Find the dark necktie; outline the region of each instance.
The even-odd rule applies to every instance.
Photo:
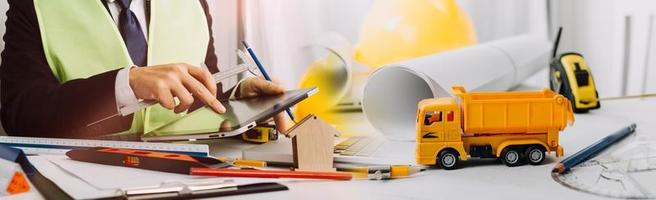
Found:
[[[140,66],[145,66],[147,58],[147,43],[139,23],[136,16],[129,8],[132,0],[117,0],[122,9],[119,15],[119,29],[129,53],[130,56],[134,64]]]

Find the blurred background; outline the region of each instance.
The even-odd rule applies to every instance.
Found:
[[[656,61],[656,51],[652,50],[654,43],[654,14],[656,10],[656,1],[646,0],[492,0],[485,1],[465,0],[455,0],[459,6],[470,19],[478,43],[509,37],[525,33],[548,33],[549,38],[554,38],[558,26],[562,26],[564,30],[559,52],[575,51],[583,54],[593,71],[600,97],[656,92],[656,70],[653,66]],[[239,41],[244,38],[252,44],[273,75],[289,88],[296,88],[307,66],[301,57],[304,46],[318,43],[327,33],[337,33],[348,41],[352,47],[360,41],[360,34],[365,18],[375,3],[388,0],[288,0],[271,1],[251,0],[222,0],[210,2],[214,11],[216,46],[222,66],[227,67],[237,62],[233,52]],[[547,74],[543,72],[527,82],[547,81]]]
[[[434,53],[528,33],[544,35],[552,40],[558,27],[562,26],[564,30],[559,52],[572,51],[582,53],[592,70],[600,97],[627,95],[656,92],[656,51],[651,49],[654,45],[654,14],[656,10],[656,0],[490,0],[485,1],[465,0],[281,0],[274,1],[258,0],[221,0],[209,1],[214,19],[214,35],[220,68],[227,68],[238,63],[234,50],[238,48],[241,40],[249,41],[272,76],[288,88],[295,88],[305,85],[317,84],[312,75],[308,75],[311,66],[342,65],[348,69],[340,73],[349,73],[356,77],[359,73],[365,76],[379,65],[390,63],[430,53]],[[375,45],[390,42],[384,35],[378,38],[370,36],[408,23],[432,28],[428,29],[405,29],[400,35],[406,39],[415,41],[418,50],[408,55],[393,54],[388,56],[382,54],[396,50],[406,52],[414,46],[398,46],[387,49]],[[523,84],[533,84],[544,87],[548,86],[547,65],[545,69],[530,78]],[[358,85],[363,78],[331,79],[340,83]],[[432,21],[424,16],[431,16],[430,11],[437,16],[441,14],[450,17],[450,21]],[[358,49],[365,49],[389,60],[370,60],[367,52],[358,52]],[[437,40],[417,38],[431,33],[440,34]],[[4,13],[7,8],[7,1],[1,1],[0,7]],[[342,96],[347,92],[337,88],[333,92]],[[226,82],[228,86],[236,83],[236,79]],[[2,21],[6,20],[6,15],[0,15]],[[4,25],[0,30],[0,34],[4,34]],[[416,14],[413,18],[407,16]]]
[[[564,31],[560,51],[574,51],[582,53],[593,70],[600,96],[612,96],[636,94],[656,91],[656,69],[652,66],[656,61],[656,51],[652,50],[654,43],[654,14],[656,10],[656,1],[648,0],[492,0],[485,1],[464,0],[455,1],[469,17],[473,26],[479,43],[530,32],[548,32],[552,38],[558,26],[564,26]],[[272,1],[252,0],[221,0],[210,2],[214,15],[215,40],[220,61],[220,66],[227,67],[237,62],[234,52],[240,39],[246,38],[261,56],[273,75],[289,88],[297,87],[305,66],[299,66],[302,59],[298,58],[302,47],[316,42],[327,33],[336,33],[341,35],[352,44],[359,42],[359,35],[365,16],[377,0],[287,0]],[[7,10],[7,1],[1,1],[0,6],[3,13]],[[0,15],[2,22],[6,19],[6,15]],[[4,34],[4,25],[0,32]]]

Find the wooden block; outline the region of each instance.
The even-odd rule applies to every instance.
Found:
[[[333,167],[334,136],[338,133],[336,129],[323,121],[314,115],[310,114],[304,118],[286,132],[287,137],[292,137],[294,164],[297,170],[316,171],[336,171]]]

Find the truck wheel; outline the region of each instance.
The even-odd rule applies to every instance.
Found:
[[[511,167],[518,166],[522,164],[523,157],[521,151],[517,148],[509,147],[505,147],[501,154],[501,158],[504,163],[508,166]]]
[[[532,165],[538,165],[542,163],[545,159],[545,151],[543,147],[542,146],[534,145],[532,146],[530,146],[525,152],[525,156],[528,162]]]
[[[459,160],[459,155],[456,151],[451,149],[447,149],[439,153],[438,158],[438,165],[443,169],[449,170],[456,169],[458,166],[460,159]]]

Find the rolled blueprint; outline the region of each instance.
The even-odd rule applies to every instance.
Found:
[[[547,68],[551,45],[544,35],[522,35],[446,52],[425,56],[395,64],[386,65],[374,71],[365,84],[362,101],[364,114],[369,122],[384,135],[391,138],[406,140],[415,140],[417,103],[423,99],[450,96],[450,87],[458,85],[463,86],[469,91],[502,90],[508,90],[541,69]]]

